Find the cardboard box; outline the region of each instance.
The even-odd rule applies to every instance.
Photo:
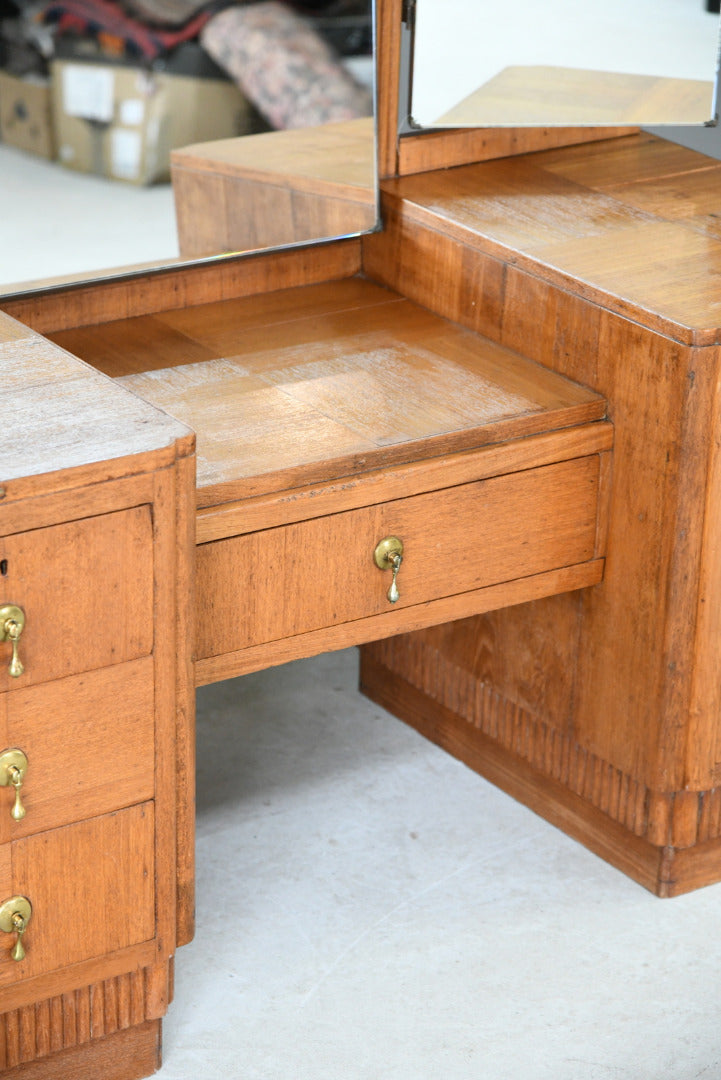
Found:
[[[226,80],[142,69],[118,64],[89,62],[81,60],[55,60],[52,65],[53,115],[58,158],[66,167],[141,185],[169,179],[170,150],[192,142],[223,138],[245,133],[252,125],[252,110],[235,84]]]
[[[18,77],[0,70],[0,140],[17,148],[50,159],[55,157],[51,104],[51,91],[50,80],[39,76]]]

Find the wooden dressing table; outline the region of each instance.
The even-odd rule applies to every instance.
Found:
[[[193,930],[193,701],[195,685],[354,643],[361,644],[364,690],[660,895],[671,895],[721,878],[721,690],[717,660],[721,582],[718,425],[721,232],[716,215],[721,166],[693,153],[640,134],[589,144],[588,133],[527,133],[529,155],[500,159],[487,132],[440,133],[399,148],[392,125],[400,4],[380,6],[382,231],[370,236],[12,299],[0,319],[7,452],[0,459],[0,709],[4,778],[0,799],[0,923],[6,919],[0,963],[0,1066],[13,1078],[142,1077],[158,1066],[161,1019],[172,996],[172,958]],[[551,138],[580,145],[543,150]]]

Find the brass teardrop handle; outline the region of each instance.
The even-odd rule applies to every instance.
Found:
[[[11,748],[0,753],[0,786],[12,786],[15,792],[15,796],[11,814],[12,818],[19,823],[25,816],[26,812],[21,800],[21,790],[28,767],[28,760],[24,752],[17,748]]]
[[[25,958],[26,954],[22,939],[31,917],[32,911],[32,906],[28,898],[24,896],[13,896],[3,902],[0,906],[0,931],[7,933],[14,933],[18,936],[10,954],[13,960],[19,962]]]
[[[387,598],[390,603],[396,603],[400,597],[397,585],[397,577],[401,565],[403,553],[403,544],[401,540],[394,536],[383,538],[376,547],[374,553],[374,561],[380,570],[392,570],[392,581],[387,593]]]
[[[0,642],[10,641],[12,645],[12,656],[9,666],[9,673],[11,677],[16,678],[23,674],[24,667],[19,658],[18,651],[18,643],[25,625],[25,613],[21,608],[13,604],[0,605]]]

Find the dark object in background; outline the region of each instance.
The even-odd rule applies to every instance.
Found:
[[[708,12],[717,13],[721,12],[721,0],[706,0],[706,9]]]
[[[291,5],[302,15],[312,16],[312,26],[332,47],[340,56],[370,55],[372,51],[372,25],[370,0],[290,0]]]
[[[315,29],[339,55],[344,56],[370,55],[372,51],[372,32],[371,19],[369,15],[327,15],[322,14],[314,17],[311,24]]]

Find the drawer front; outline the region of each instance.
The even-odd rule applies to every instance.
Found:
[[[24,937],[25,959],[15,962],[10,954],[16,936],[0,933],[0,986],[56,970],[149,940],[154,935],[153,804],[149,803],[20,840],[0,848],[0,902],[14,895],[26,896],[32,904],[32,915]]]
[[[19,656],[25,671],[17,679],[9,676],[11,645],[6,641],[0,644],[0,689],[14,689],[148,655],[153,647],[153,579],[152,518],[148,505],[0,538],[0,603],[18,605],[25,613],[26,622],[19,641]]]
[[[11,786],[0,787],[0,843],[126,807],[153,798],[154,714],[153,659],[151,657],[0,695],[0,763],[4,749],[21,749],[29,763],[20,794],[26,815],[19,821],[13,820],[14,791]]]
[[[402,610],[445,597],[583,562],[594,557],[599,483],[599,457],[594,455],[564,462],[203,545],[198,548],[197,611],[197,656],[201,659],[394,610],[403,631]],[[391,575],[376,568],[373,555],[377,543],[389,534],[399,537],[405,546],[398,581],[400,598],[394,606],[386,599]]]

